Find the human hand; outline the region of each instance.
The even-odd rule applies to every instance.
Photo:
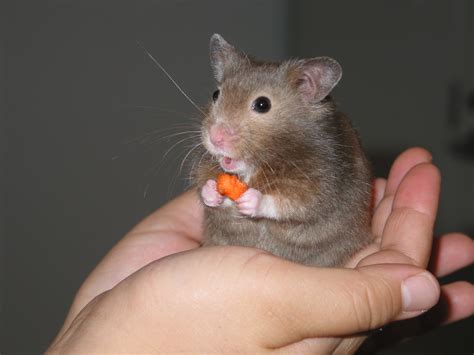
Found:
[[[474,259],[474,242],[467,236],[461,233],[450,233],[434,239],[432,248],[430,238],[416,238],[409,229],[421,227],[417,224],[434,213],[427,213],[420,207],[408,214],[403,203],[394,202],[400,195],[420,192],[419,197],[423,199],[421,190],[425,189],[424,198],[429,198],[427,191],[433,189],[432,181],[426,168],[431,161],[431,155],[426,150],[418,148],[412,148],[401,154],[396,160],[391,169],[388,181],[380,178],[375,181],[375,211],[372,222],[372,232],[377,238],[374,244],[363,250],[350,262],[351,266],[357,265],[363,265],[368,262],[396,262],[412,264],[426,268],[429,260],[429,270],[438,277],[443,277],[473,263]],[[364,348],[372,353],[379,347],[385,347],[405,337],[417,335],[434,327],[454,322],[473,315],[474,311],[474,286],[468,282],[458,281],[441,286],[441,299],[435,308],[427,312],[422,316],[400,322],[396,322],[385,328],[383,332],[375,332],[371,338],[369,344],[364,344]],[[393,227],[398,228],[402,223],[406,226],[405,230],[400,229],[399,237],[407,240],[392,241],[403,249],[403,254],[394,253],[387,239],[386,247],[380,250],[381,237]],[[417,168],[418,179],[413,179],[412,186],[404,191],[400,184],[403,179],[407,179],[409,174],[414,174]],[[430,203],[425,199],[426,206],[430,205],[434,206],[434,200]]]
[[[270,348],[292,351],[306,349],[323,353],[354,348],[362,338],[350,335],[382,325],[394,319],[412,316],[420,312],[404,314],[400,285],[403,279],[423,271],[411,265],[425,266],[431,238],[431,231],[436,207],[439,178],[435,168],[427,163],[414,168],[420,161],[418,151],[408,151],[397,160],[384,190],[385,202],[380,203],[374,216],[374,227],[383,226],[378,243],[352,261],[357,270],[307,268],[267,255],[257,250],[233,247],[197,249],[200,244],[202,209],[193,191],[186,193],[153,214],[126,236],[104,259],[86,281],[77,295],[67,319],[51,350],[122,350],[144,351],[213,350],[263,350]],[[422,308],[432,306],[438,297],[436,283],[427,283],[429,298]],[[465,306],[457,308],[454,318],[466,316]],[[410,227],[411,240],[400,238],[404,229]],[[426,179],[426,191],[419,193],[417,184]],[[418,240],[416,255],[411,254],[413,240]],[[190,249],[196,249],[159,260],[163,256]],[[372,296],[372,302],[364,302],[367,295]],[[382,265],[390,262],[400,263],[405,265]],[[400,208],[404,211],[402,221],[398,213]],[[465,287],[455,295],[466,294]]]

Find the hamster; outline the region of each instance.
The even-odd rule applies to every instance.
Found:
[[[327,57],[270,62],[252,59],[229,44],[219,34],[214,34],[210,41],[211,66],[218,86],[205,112],[201,133],[203,146],[207,150],[194,165],[192,175],[205,208],[203,245],[235,245],[259,248],[280,257],[309,266],[341,266],[353,255],[372,241],[370,229],[372,188],[370,167],[357,134],[348,119],[339,109],[329,94],[341,78],[342,68],[334,59]],[[232,201],[220,195],[216,188],[216,177],[223,172],[236,175],[250,187],[238,200]]]

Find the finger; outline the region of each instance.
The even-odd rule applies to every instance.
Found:
[[[392,210],[387,220],[383,233],[381,245],[381,251],[364,259],[360,265],[366,265],[376,263],[406,263],[423,267],[427,265],[431,248],[434,223],[438,204],[440,183],[440,177],[439,170],[431,164],[425,163],[416,166],[410,170],[400,184],[393,201]]]
[[[275,263],[270,271],[267,267],[265,283],[259,283],[259,290],[255,299],[262,301],[261,310],[275,339],[283,339],[282,344],[270,344],[279,347],[308,338],[344,336],[375,329],[393,320],[416,316],[425,310],[435,305],[439,296],[439,286],[435,278],[427,272],[413,267],[401,265],[381,265],[365,267],[357,270],[312,268],[293,265],[282,268]]]
[[[441,307],[444,307],[444,316],[441,320],[441,324],[448,324],[474,315],[474,285],[468,282],[460,281],[443,286],[442,287],[442,299],[440,303]]]
[[[424,329],[424,331],[443,325],[455,322],[471,316],[474,314],[474,285],[468,282],[463,281],[459,281],[441,287],[440,299],[437,305],[424,314],[419,319],[419,331]]]
[[[474,241],[469,236],[459,233],[450,233],[434,240],[430,263],[430,270],[438,277],[442,277],[462,268],[472,264],[474,261]]]
[[[385,227],[386,222],[392,210],[393,199],[394,195],[385,195],[376,206],[372,220],[372,226],[371,224],[372,233],[375,237],[380,239],[382,237],[383,231]]]
[[[390,215],[392,208],[393,197],[400,183],[409,170],[415,166],[422,163],[430,162],[432,158],[430,153],[425,149],[415,147],[417,148],[410,148],[399,155],[393,164],[384,190],[384,195],[380,202],[374,206],[376,206],[372,223],[372,232],[375,236],[381,238],[385,224],[389,215]]]
[[[474,307],[474,289],[473,285],[466,282],[457,282],[448,285],[442,286],[440,298],[438,304],[422,315],[418,317],[409,319],[399,322],[394,322],[383,327],[381,332],[372,333],[368,340],[363,345],[362,353],[378,353],[378,350],[385,349],[405,339],[419,335],[436,328],[442,325],[452,323],[469,317],[473,315]]]
[[[385,191],[386,195],[394,195],[399,185],[403,179],[410,169],[419,164],[424,163],[431,162],[432,158],[431,154],[423,148],[418,147],[414,147],[407,150],[402,153],[397,157],[392,166],[390,170]]]
[[[438,169],[432,164],[424,163],[416,166],[410,170],[400,184],[395,195],[391,214],[387,222],[384,232],[382,244],[382,249],[395,250],[409,257],[413,260],[415,265],[425,267],[427,266],[431,249],[433,230],[438,206],[441,176]]]
[[[375,209],[379,205],[382,200],[383,196],[384,197],[387,180],[382,178],[376,178],[374,182],[374,199],[373,204]]]

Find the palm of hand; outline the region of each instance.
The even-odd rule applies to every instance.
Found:
[[[384,263],[398,263],[418,266],[425,268],[428,262],[431,246],[432,228],[436,212],[439,184],[439,176],[435,167],[427,163],[430,157],[427,152],[420,150],[412,150],[401,156],[394,165],[386,186],[384,181],[380,180],[376,183],[377,206],[373,220],[373,231],[377,239],[374,243],[362,251],[348,264],[349,268]],[[201,234],[202,208],[194,191],[190,191],[177,198],[144,220],[113,248],[84,283],[77,295],[62,331],[66,330],[77,315],[94,297],[114,287],[122,280],[138,271],[146,265],[169,255],[200,247]],[[290,351],[310,349],[319,353],[329,353],[337,349],[351,352],[363,341],[363,337],[355,336],[342,339],[337,337],[304,339],[290,344],[284,349]],[[406,230],[400,229],[400,225],[410,229],[417,229],[418,233],[417,238],[405,238],[414,235]],[[445,268],[443,272],[450,271],[462,265],[456,265]],[[216,250],[216,258],[222,257],[223,250]],[[415,188],[418,195],[412,196]],[[231,251],[239,253],[241,249]],[[252,260],[252,253],[247,257]]]

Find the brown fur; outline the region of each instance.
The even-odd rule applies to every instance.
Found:
[[[215,104],[211,103],[203,123],[203,133],[218,119],[235,129],[239,137],[235,150],[252,168],[252,175],[241,178],[247,178],[249,186],[274,197],[282,215],[276,220],[264,218],[251,218],[240,215],[234,204],[212,208],[205,206],[205,234],[204,245],[239,245],[260,248],[278,256],[307,265],[328,266],[342,265],[350,256],[371,242],[370,224],[371,176],[368,162],[362,150],[359,139],[346,116],[340,112],[332,99],[328,96],[317,102],[309,102],[302,94],[300,87],[304,61],[293,60],[280,63],[259,62],[251,59],[224,43],[210,54],[220,89],[219,101]],[[222,170],[215,158],[206,153],[196,165],[193,174],[195,183],[200,189],[208,179],[214,179]],[[272,109],[264,115],[249,110],[252,101],[259,96],[266,96],[271,100]],[[223,54],[227,54],[231,61],[226,64]],[[226,45],[224,53],[218,52]]]

